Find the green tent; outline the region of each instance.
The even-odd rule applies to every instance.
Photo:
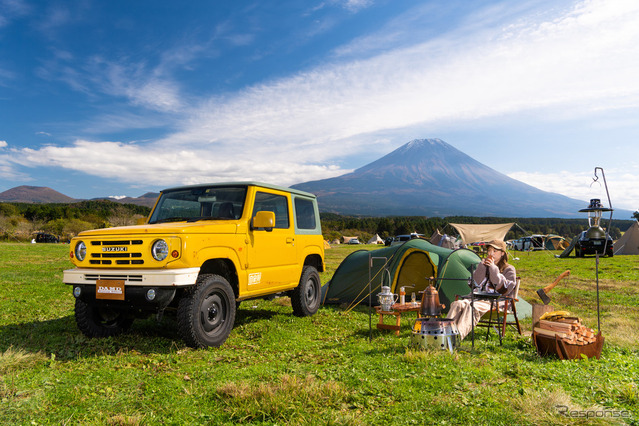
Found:
[[[363,302],[368,304],[369,261],[372,261],[371,276],[371,291],[373,304],[378,305],[376,294],[381,291],[381,285],[390,285],[392,292],[398,294],[401,286],[415,286],[406,289],[408,301],[412,292],[422,291],[429,285],[429,277],[436,277],[435,287],[439,290],[440,302],[444,304],[446,312],[457,295],[469,294],[470,289],[468,283],[472,268],[480,262],[480,258],[471,250],[463,249],[453,250],[433,245],[425,239],[416,238],[402,244],[371,251],[361,250],[352,253],[344,259],[335,272],[332,278],[322,289],[322,303],[348,303],[353,306]]]

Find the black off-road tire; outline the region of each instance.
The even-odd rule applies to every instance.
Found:
[[[303,316],[310,316],[316,313],[320,305],[320,301],[321,283],[318,271],[315,267],[306,265],[304,268],[298,285],[291,293],[290,297],[294,315],[302,317]]]
[[[234,325],[236,310],[235,295],[232,288],[226,279],[220,275],[210,274],[199,275],[196,285],[187,291],[179,301],[177,315],[177,321],[179,333],[187,345],[195,348],[218,347],[222,345],[229,335]]]
[[[134,317],[124,312],[114,310],[107,308],[102,308],[85,302],[80,299],[76,299],[75,304],[75,317],[78,328],[85,336],[92,338],[98,338],[114,336],[121,334],[129,329],[134,321]]]

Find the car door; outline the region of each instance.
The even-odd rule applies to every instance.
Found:
[[[264,190],[257,190],[254,199],[254,205],[251,218],[259,211],[272,211],[275,215],[275,226],[271,229],[251,229],[250,234],[248,252],[248,292],[250,293],[281,288],[290,288],[296,286],[299,279],[299,269],[296,259],[295,236],[292,222],[290,200],[287,194],[272,192]]]

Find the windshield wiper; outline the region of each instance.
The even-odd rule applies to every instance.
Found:
[[[196,222],[202,220],[234,220],[233,218],[223,217],[213,217],[208,216],[204,217],[197,217],[189,219],[187,222]]]
[[[154,224],[157,223],[178,222],[183,221],[188,221],[193,218],[185,217],[172,217],[170,218],[160,219],[152,222],[150,222]]]

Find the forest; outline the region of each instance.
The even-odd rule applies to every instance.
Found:
[[[455,230],[449,223],[479,224],[516,223],[507,235],[505,239],[512,239],[534,234],[557,234],[570,239],[588,227],[587,218],[581,219],[535,218],[517,218],[454,216],[442,218],[435,217],[431,218],[415,216],[401,217],[350,217],[327,213],[321,215],[322,228],[326,240],[332,241],[343,236],[357,236],[362,241],[367,241],[376,234],[383,239],[397,235],[416,233],[429,237],[438,229],[440,233],[455,235]],[[632,224],[634,220],[617,220],[613,219],[610,228],[610,233],[613,239],[618,239],[622,234]],[[607,227],[608,220],[603,220],[603,224]]]
[[[135,225],[138,219],[148,216],[151,208],[130,204],[122,204],[107,200],[93,200],[74,203],[52,203],[42,204],[20,203],[0,203],[0,240],[27,241],[32,239],[34,234],[40,232],[48,233],[57,237],[62,241],[68,240],[83,230],[105,228],[116,226]]]
[[[131,204],[123,204],[107,200],[92,200],[66,204],[0,203],[0,239],[7,241],[30,241],[35,233],[42,232],[51,234],[66,242],[83,230],[133,225],[150,213],[150,208]],[[321,221],[324,238],[329,241],[339,240],[344,236],[356,236],[364,243],[376,234],[383,239],[397,235],[416,233],[429,237],[437,230],[444,234],[457,234],[449,223],[483,224],[516,222],[506,237],[511,239],[533,234],[555,234],[571,238],[588,227],[587,219],[527,218],[510,218],[454,216],[444,218],[416,216],[393,216],[389,217],[343,216],[331,213],[321,213]],[[610,229],[611,236],[616,240],[632,224],[633,220],[613,220]],[[603,224],[607,227],[608,221],[604,219]]]

